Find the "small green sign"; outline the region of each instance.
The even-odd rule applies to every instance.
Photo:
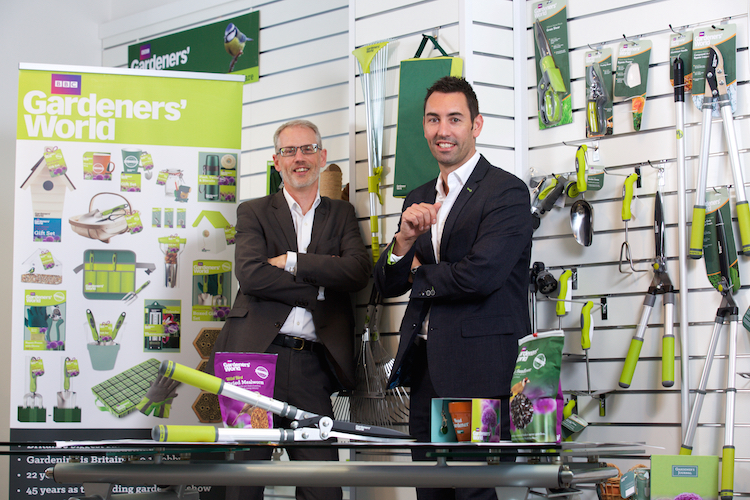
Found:
[[[139,69],[168,70],[239,74],[245,75],[245,83],[259,81],[259,10],[244,15],[128,46],[128,68]]]

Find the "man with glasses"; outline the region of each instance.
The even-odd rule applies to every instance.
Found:
[[[263,352],[277,354],[274,398],[312,413],[333,417],[330,395],[341,388],[354,388],[354,318],[351,295],[367,285],[372,267],[371,259],[364,245],[353,206],[347,202],[321,197],[319,193],[319,175],[327,157],[318,128],[307,120],[296,120],[283,124],[274,134],[274,164],[283,181],[283,189],[275,194],[242,203],[238,208],[235,260],[236,272],[240,287],[235,303],[215,344],[214,352]],[[287,449],[290,458],[296,460],[338,460],[338,450],[331,448],[292,448]],[[335,500],[343,498],[341,488],[309,488],[297,487],[297,499]],[[227,500],[263,499],[263,487],[227,487]],[[272,451],[268,448],[246,452],[239,458],[248,460],[269,459]],[[290,420],[274,416],[274,427],[290,428]],[[213,356],[208,363],[213,368]]]

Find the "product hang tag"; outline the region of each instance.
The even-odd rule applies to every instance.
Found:
[[[44,270],[48,270],[55,267],[55,261],[53,256],[51,252],[47,250],[41,250],[39,256]]]
[[[67,170],[67,167],[61,150],[56,146],[51,146],[46,148],[45,146],[44,155],[45,162],[49,170],[50,177],[57,177],[65,174]]]
[[[635,474],[633,471],[629,471],[624,473],[620,479],[620,492],[621,498],[626,499],[634,495],[635,493]]]
[[[139,214],[140,213],[136,212],[132,214],[125,217],[126,221],[129,234],[135,234],[143,230],[143,225]]]

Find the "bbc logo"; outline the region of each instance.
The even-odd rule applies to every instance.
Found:
[[[74,81],[60,80],[56,80],[54,83],[55,87],[60,88],[68,88],[77,89],[78,87],[78,83],[80,82]]]

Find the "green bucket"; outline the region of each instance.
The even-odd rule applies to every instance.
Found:
[[[93,369],[99,371],[106,371],[111,370],[114,368],[118,352],[120,348],[120,344],[102,345],[89,343],[87,346],[90,356]]]

